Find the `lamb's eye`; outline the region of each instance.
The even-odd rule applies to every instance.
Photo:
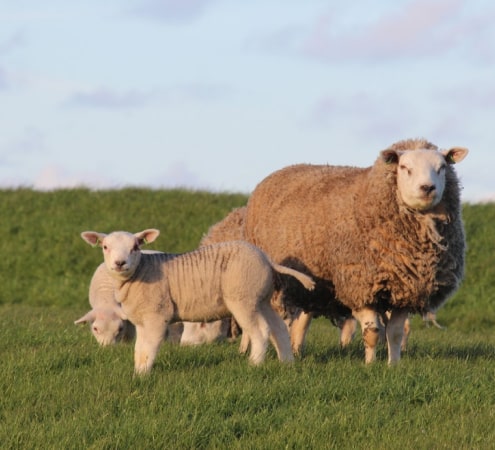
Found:
[[[108,246],[107,245],[103,245],[103,249],[106,250],[108,250]]]
[[[404,165],[400,165],[399,168],[401,170],[405,172],[409,175],[411,175],[411,171],[412,172],[408,167]]]

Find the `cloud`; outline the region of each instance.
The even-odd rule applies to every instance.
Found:
[[[39,190],[50,190],[64,188],[72,188],[84,186],[94,188],[108,188],[115,185],[109,180],[105,179],[98,174],[90,173],[72,173],[60,166],[52,165],[43,168],[35,178],[32,187]]]
[[[17,32],[9,37],[8,39],[0,43],[0,56],[10,53],[13,50],[24,45],[25,45],[26,41],[23,33]],[[11,76],[5,66],[0,66],[0,90],[6,90],[10,88],[13,80]]]
[[[188,188],[204,190],[208,189],[207,184],[199,175],[199,174],[190,169],[186,162],[182,161],[176,161],[169,164],[165,172],[158,177],[155,177],[151,182],[151,186],[170,188],[174,188],[178,187],[183,188]]]
[[[196,19],[202,15],[206,9],[214,0],[149,0],[139,6],[133,9],[131,13],[144,17],[166,22],[184,22]]]
[[[12,35],[6,40],[0,43],[0,55],[8,53],[12,50],[25,45],[26,41],[24,33],[20,32],[17,32]]]
[[[45,134],[37,128],[29,125],[18,138],[4,144],[0,149],[1,152],[7,160],[12,160],[20,156],[26,156],[43,153],[47,151]]]
[[[134,90],[130,90],[126,92],[119,92],[106,88],[99,88],[91,91],[81,92],[74,93],[65,103],[69,106],[78,106],[111,109],[134,108],[143,106],[149,103],[153,98],[153,93]]]
[[[8,88],[9,86],[8,77],[6,72],[1,66],[0,68],[0,90],[4,90]]]
[[[450,110],[454,110],[460,113],[462,111],[463,113],[476,111],[489,112],[493,111],[495,108],[495,88],[491,85],[485,85],[478,83],[473,83],[469,85],[457,86],[456,88],[443,90],[434,94],[435,97],[438,101],[446,104]]]
[[[414,58],[433,58],[447,55],[453,51],[461,51],[462,55],[486,63],[495,60],[495,50],[493,24],[495,17],[495,9],[477,11],[473,5],[464,0],[443,0],[432,2],[428,0],[411,0],[404,2],[395,2],[392,7],[366,15],[356,13],[350,6],[344,8],[328,10],[316,17],[311,25],[289,25],[264,37],[260,46],[266,51],[289,52],[327,62],[357,61],[362,62],[393,61]]]
[[[225,99],[232,94],[232,88],[226,85],[218,84],[192,83],[188,84],[182,84],[163,89],[152,89],[148,91],[141,91],[133,89],[119,92],[110,88],[104,87],[82,92],[75,92],[63,103],[67,106],[76,107],[85,107],[107,109],[128,109],[144,107],[156,103],[162,103],[173,104],[178,102],[182,103],[186,101],[199,102],[207,102]]]
[[[335,17],[329,14],[321,16],[317,21],[310,34],[303,44],[303,51],[306,55],[321,59],[338,60],[353,58],[378,59],[403,58],[413,56],[430,56],[445,52],[457,44],[462,36],[451,33],[453,19],[458,15],[462,2],[458,0],[446,0],[438,2],[430,2],[426,0],[416,0],[408,3],[401,9],[392,12],[381,17],[373,23],[361,24],[351,30],[338,34],[333,32]]]
[[[350,96],[329,95],[323,96],[316,100],[308,115],[307,124],[314,127],[337,130],[360,135],[361,139],[380,139],[384,136],[403,136],[410,124],[415,122],[413,112],[403,106],[399,99],[382,98],[381,96],[372,96],[364,92],[358,92]]]

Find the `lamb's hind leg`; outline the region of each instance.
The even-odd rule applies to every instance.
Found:
[[[354,317],[360,322],[362,331],[363,340],[365,348],[365,363],[368,364],[376,360],[376,347],[379,340],[380,330],[378,315],[375,311],[369,308],[364,308],[353,312]]]
[[[401,348],[403,341],[405,323],[408,317],[408,312],[405,310],[392,310],[389,320],[386,327],[386,331],[388,350],[388,364],[392,365],[396,363],[400,360],[401,352]]]
[[[258,311],[249,308],[245,306],[245,303],[236,301],[230,302],[226,299],[224,300],[233,316],[241,328],[246,343],[249,342],[251,348],[249,358],[252,364],[257,365],[263,362],[266,354],[269,337],[269,328],[268,324],[262,315]]]
[[[259,310],[268,324],[271,334],[271,340],[276,350],[279,360],[283,362],[292,362],[294,359],[291,347],[290,339],[287,327],[285,323],[280,317],[272,308],[268,303],[261,303],[259,306]]]

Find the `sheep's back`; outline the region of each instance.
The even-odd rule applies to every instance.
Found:
[[[368,169],[339,166],[297,165],[275,172],[266,178],[256,187],[248,201],[245,223],[245,235],[247,240],[262,249],[276,262],[285,264],[288,257],[293,260],[291,267],[297,259],[304,263],[304,267],[316,276],[325,278],[329,277],[328,256],[329,240],[349,240],[350,232],[355,226],[355,220],[352,209],[353,201],[356,191],[356,179]],[[303,265],[295,268],[302,269]]]
[[[204,235],[199,244],[200,247],[216,243],[231,241],[244,240],[243,225],[246,211],[246,207],[240,207],[232,210],[224,219],[210,227],[206,235]]]

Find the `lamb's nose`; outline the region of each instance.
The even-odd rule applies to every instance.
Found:
[[[123,261],[115,261],[115,265],[120,268],[122,268],[125,264],[125,260],[121,260]]]
[[[423,184],[425,185],[421,185],[420,188],[425,194],[428,194],[435,190],[435,186],[434,184],[428,185],[430,184]]]

